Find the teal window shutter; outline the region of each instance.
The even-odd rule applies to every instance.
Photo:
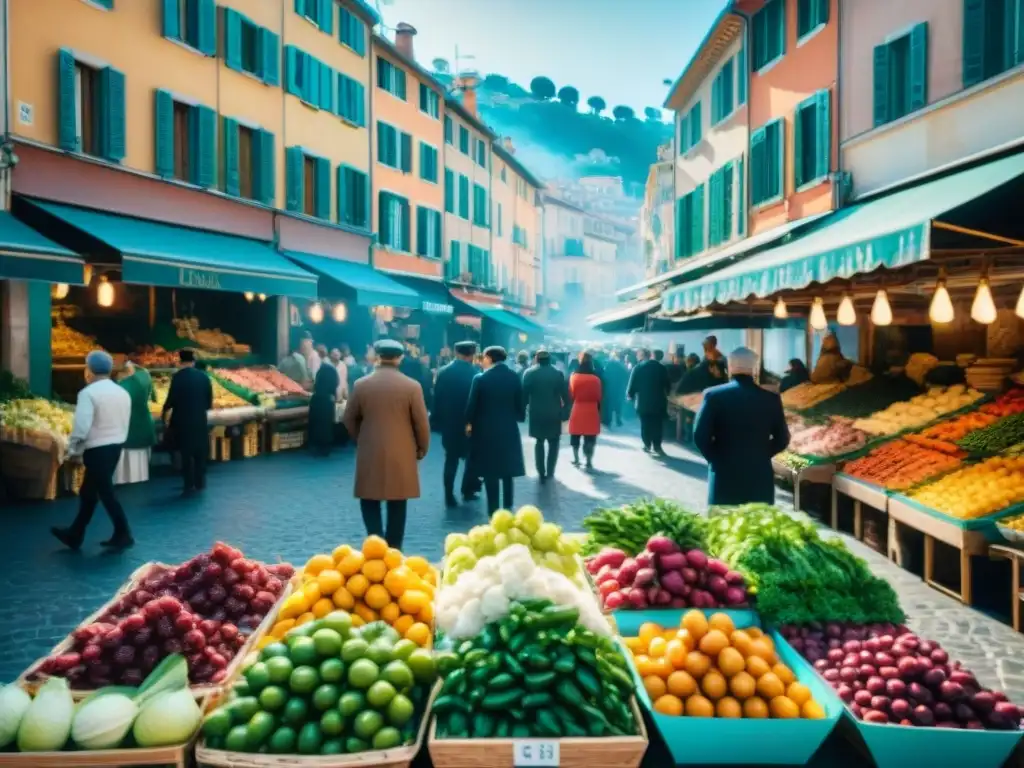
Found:
[[[737,105],[742,105],[746,103],[747,97],[747,57],[746,40],[741,43],[740,49],[736,58]]]
[[[963,48],[962,53],[963,65],[962,78],[965,89],[985,79],[986,25],[986,0],[964,0],[963,7]],[[877,116],[877,98],[878,48],[876,48],[876,125],[878,125]]]
[[[306,10],[307,0],[294,0],[294,5],[295,13],[304,16],[306,15]]]
[[[720,117],[722,111],[721,106],[721,91],[722,82],[721,73],[712,81],[711,104],[711,124],[713,125],[717,123]]]
[[[912,112],[927,105],[928,53],[927,38],[927,22],[922,22],[914,26],[910,32],[908,77],[909,83],[909,111]]]
[[[60,49],[57,59],[58,77],[58,99],[59,109],[58,132],[58,143],[60,148],[67,151],[78,151],[80,147],[80,136],[77,121],[76,64],[73,52],[67,49]]]
[[[241,55],[242,41],[242,17],[238,12],[230,8],[225,7],[222,12],[223,30],[223,47],[225,64],[228,68],[238,71],[242,69]]]
[[[411,207],[409,201],[403,198],[399,202],[399,209],[401,212],[401,249],[406,252],[411,252]]]
[[[702,183],[694,192],[693,213],[693,235],[694,241],[692,247],[694,255],[701,252],[705,249],[704,229],[704,186]]]
[[[890,49],[888,43],[874,47],[873,58],[873,122],[876,127],[888,123],[890,119],[889,86],[890,68],[889,64],[890,56]],[[966,56],[965,58],[965,86],[966,82]]]
[[[203,187],[216,187],[217,154],[216,150],[217,140],[217,116],[215,111],[208,107],[200,105],[192,108],[191,113],[193,117],[194,131],[193,136],[195,140],[192,146],[192,155],[195,160],[193,167],[193,183]]]
[[[811,136],[804,136],[807,126],[807,112],[815,112],[814,124],[817,124],[816,106],[812,99],[801,103],[794,111],[794,153],[793,162],[794,188],[797,188],[814,178],[815,167],[807,167],[810,163],[805,162],[805,144],[810,143],[813,150],[817,134],[816,129]]]
[[[337,222],[345,224],[353,224],[354,213],[353,202],[356,191],[349,185],[350,177],[347,166],[342,164],[338,166],[336,170],[337,206]]]
[[[170,92],[163,90],[156,90],[155,96],[155,169],[157,174],[164,178],[172,178],[174,174],[174,136],[173,113],[173,98]]]
[[[416,211],[416,223],[417,227],[416,244],[416,253],[425,257],[428,253],[428,238],[427,233],[428,227],[427,220],[429,211],[421,206],[417,206]]]
[[[439,211],[431,211],[431,216],[433,221],[432,242],[433,249],[431,255],[436,258],[440,258],[443,254],[442,231],[442,217]]]
[[[450,244],[449,274],[452,279],[456,279],[462,274],[461,255],[461,245],[459,241],[452,240]]]
[[[304,78],[303,98],[308,104],[319,107],[320,99],[319,93],[321,84],[321,70],[322,66],[321,62],[308,54],[302,53]]]
[[[444,191],[445,195],[445,211],[449,213],[455,213],[454,194],[455,194],[454,183],[454,175],[451,169],[445,168],[445,179],[444,183],[445,187]]]
[[[816,123],[817,133],[815,138],[816,160],[815,177],[822,178],[827,176],[831,169],[831,128],[830,91],[827,89],[820,92],[814,97],[817,103],[816,108],[817,119]]]
[[[427,155],[428,148],[426,144],[421,141],[419,145],[420,153],[419,161],[420,167],[420,178],[427,179],[429,170]]]
[[[102,107],[100,119],[102,129],[100,148],[102,156],[111,161],[120,162],[125,156],[126,135],[125,74],[109,66],[101,70],[101,89]]]
[[[301,97],[302,95],[299,85],[299,62],[300,52],[293,46],[289,45],[285,47],[286,71],[286,78],[285,89],[287,93]]]
[[[685,255],[685,239],[684,234],[687,230],[687,226],[685,214],[685,209],[686,197],[678,198],[676,203],[675,250],[676,259],[681,258]]]
[[[502,206],[499,202],[497,205],[497,218],[496,222],[497,230],[497,234],[499,237],[502,236]]]
[[[1014,36],[1014,45],[1007,47],[1013,54],[1013,63],[1009,66],[1018,65],[1024,63],[1024,0],[1016,0],[1015,19],[1016,23],[1013,30]]]
[[[351,85],[352,101],[354,108],[354,115],[353,122],[360,127],[366,127],[366,94],[364,86],[360,83],[354,80],[350,80]]]
[[[259,41],[260,61],[262,69],[262,78],[267,85],[276,86],[280,85],[280,54],[279,35],[265,28],[259,28]]]
[[[445,143],[448,144],[453,145],[454,141],[454,129],[453,123],[450,117],[446,115],[444,118],[444,135]]]
[[[716,171],[710,176],[708,184],[709,192],[708,233],[708,243],[709,247],[713,247],[720,242],[719,227],[720,229],[720,189],[721,175],[720,171]]]
[[[335,4],[335,0],[319,0],[319,11],[317,21],[319,27],[324,33],[333,35],[334,24],[333,13]]]
[[[721,187],[722,185],[721,196],[722,201],[721,208],[720,242],[726,242],[732,238],[733,230],[733,163],[729,162],[722,169]]]
[[[254,196],[258,201],[273,206],[276,193],[275,170],[276,163],[274,134],[263,130],[254,133],[255,146],[254,151],[255,156],[254,169]]]
[[[335,92],[334,79],[335,74],[333,69],[321,63],[320,68],[320,84],[317,105],[321,108],[332,113],[336,113],[337,109],[335,106],[334,94]]]
[[[679,152],[681,154],[685,153],[689,148],[689,136],[690,136],[689,121],[690,115],[689,112],[680,117],[679,130],[679,136],[678,140]]]
[[[751,203],[756,206],[768,197],[766,188],[767,174],[766,131],[763,127],[751,133],[750,144],[750,181]]]
[[[330,161],[325,158],[316,158],[315,164],[315,214],[317,218],[330,221],[331,188],[330,181]]]
[[[224,189],[226,194],[236,196],[240,195],[239,144],[239,125],[237,120],[225,116],[222,123],[224,166]]]
[[[196,9],[196,43],[195,47],[205,55],[210,56],[215,56],[217,47],[216,26],[216,6],[214,0],[191,0],[189,7]]]
[[[469,210],[470,206],[469,195],[469,180],[467,176],[460,174],[459,179],[458,200],[459,216],[464,219],[468,220],[470,216]]]
[[[702,117],[701,102],[698,101],[693,107],[691,111],[690,122],[691,137],[690,138],[690,147],[695,146],[700,143],[702,136]]]
[[[746,227],[745,166],[744,160],[741,156],[737,163],[736,170],[737,202],[737,233],[741,236],[745,234]]]
[[[404,172],[411,173],[413,161],[412,154],[412,135],[402,132],[400,135],[400,169]]]
[[[386,246],[392,246],[391,237],[391,195],[383,191],[379,193],[378,202],[378,238],[381,243]]]
[[[179,3],[186,0],[162,0],[162,28],[163,36],[170,39],[182,40],[183,36],[183,31],[180,27],[180,8]]]
[[[286,210],[293,212],[303,212],[304,193],[303,152],[301,147],[287,147],[286,152]]]

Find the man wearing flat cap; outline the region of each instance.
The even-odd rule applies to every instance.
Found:
[[[193,350],[183,349],[179,351],[180,368],[172,377],[162,416],[170,433],[170,444],[179,452],[183,482],[182,494],[187,496],[204,489],[206,484],[206,467],[209,454],[209,437],[208,412],[213,406],[213,392],[210,377],[197,367]]]
[[[753,378],[758,366],[758,355],[751,350],[741,346],[729,356],[728,364],[731,381],[705,390],[703,403],[695,421],[694,443],[708,461],[709,505],[734,505],[757,502],[774,504],[774,481],[771,458],[787,447],[790,438],[780,396],[759,387]]]
[[[450,508],[458,505],[454,492],[454,485],[460,461],[468,459],[470,439],[465,433],[465,414],[473,379],[480,370],[473,362],[477,347],[474,341],[461,341],[455,344],[456,359],[442,368],[438,373],[434,388],[433,408],[431,414],[431,426],[434,431],[440,433],[445,454],[443,478],[446,504]],[[479,480],[473,476],[467,460],[462,478],[461,493],[465,501],[475,500],[479,489]]]
[[[419,383],[401,373],[399,367],[405,350],[398,341],[384,339],[373,345],[379,363],[377,369],[355,383],[345,410],[344,422],[350,436],[356,443],[356,469],[354,495],[358,498],[367,534],[383,536],[391,547],[401,548],[404,536],[408,500],[421,496],[417,462],[427,454],[430,437],[429,421],[422,388]],[[387,510],[386,529],[382,515],[385,503]]]
[[[542,485],[554,475],[558,458],[563,421],[567,419],[571,404],[565,377],[553,364],[550,352],[542,348],[536,353],[535,362],[523,375],[523,393],[524,407],[528,414],[529,436],[535,439],[534,454],[536,469]]]

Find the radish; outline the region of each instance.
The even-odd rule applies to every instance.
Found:
[[[708,562],[708,558],[706,554],[699,550],[695,549],[687,552],[686,557],[691,567],[700,571],[704,570],[707,566]]]
[[[652,537],[647,541],[646,549],[659,555],[671,555],[679,552],[679,547],[673,540],[667,537],[658,535]]]

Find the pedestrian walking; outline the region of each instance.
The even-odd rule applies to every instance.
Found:
[[[169,443],[179,452],[183,482],[183,496],[204,490],[206,483],[206,466],[210,449],[209,442],[208,411],[213,407],[213,394],[211,381],[208,375],[195,367],[194,351],[187,349],[179,351],[180,368],[173,376],[163,409],[162,416],[169,432]]]
[[[308,422],[308,431],[310,446],[314,453],[324,457],[329,456],[334,438],[335,412],[335,403],[342,383],[337,367],[325,360],[318,370],[314,380],[313,393],[309,403]]]
[[[622,412],[629,379],[629,372],[621,360],[620,353],[612,352],[604,370],[602,413],[602,423],[608,426],[623,426]]]
[[[519,423],[525,420],[522,386],[516,373],[505,364],[508,355],[503,347],[491,346],[484,351],[484,372],[474,378],[470,393],[465,419],[471,439],[470,450],[470,463],[477,476],[483,478],[489,514],[500,508],[510,509],[513,504],[513,478],[525,476],[525,471]]]
[[[592,356],[588,351],[580,355],[579,368],[570,378],[569,389],[572,406],[569,421],[569,428],[574,466],[580,466],[579,456],[581,440],[587,470],[593,469],[593,458],[597,437],[600,432],[601,421],[602,382],[596,373]]]
[[[627,388],[627,397],[634,402],[640,422],[642,443],[645,452],[653,450],[660,455],[665,455],[662,446],[664,423],[667,416],[667,396],[669,388],[668,372],[662,364],[651,358],[649,350],[642,349],[637,351],[638,363],[631,373]]]
[[[131,417],[131,397],[126,390],[111,380],[114,360],[105,351],[95,350],[86,356],[85,386],[79,393],[68,448],[68,456],[84,463],[85,474],[79,494],[79,512],[70,527],[51,527],[51,533],[63,544],[73,550],[79,550],[98,501],[102,503],[113,525],[113,535],[101,545],[115,549],[130,547],[134,542],[127,519],[114,490],[113,477],[128,435]]]
[[[367,534],[383,536],[391,547],[401,549],[406,525],[408,500],[420,497],[418,463],[427,454],[430,440],[429,419],[420,384],[401,373],[399,368],[404,352],[401,343],[385,338],[375,344],[378,368],[355,383],[345,410],[344,422],[350,436],[356,443],[356,467],[354,495],[358,498]],[[384,505],[387,511],[386,530],[382,514]]]
[[[570,403],[565,377],[552,363],[552,358],[548,350],[542,349],[536,353],[535,364],[526,370],[522,378],[524,410],[528,413],[529,436],[535,440],[534,451],[535,465],[541,484],[545,483],[554,475],[559,453],[562,424],[568,412]]]
[[[434,400],[431,415],[432,431],[440,433],[445,456],[443,478],[446,507],[456,507],[458,503],[454,493],[454,485],[460,462],[465,461],[461,484],[461,493],[464,501],[476,500],[479,489],[479,479],[473,476],[468,461],[470,445],[470,440],[466,433],[466,411],[473,380],[480,370],[473,362],[477,347],[473,341],[462,341],[455,344],[455,359],[439,371],[434,388]]]
[[[115,474],[114,481],[115,485],[149,481],[149,466],[152,448],[156,442],[155,427],[149,405],[151,401],[155,402],[155,395],[150,374],[145,368],[135,366],[130,360],[125,367],[125,374],[118,384],[129,394],[131,402],[131,413],[128,433]]]
[[[734,505],[757,502],[774,504],[774,477],[771,462],[772,457],[786,448],[790,439],[780,396],[758,386],[753,377],[758,368],[758,355],[749,349],[740,347],[729,356],[728,366],[732,381],[707,389],[694,426],[694,443],[708,462],[708,505]]]

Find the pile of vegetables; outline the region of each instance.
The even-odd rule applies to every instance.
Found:
[[[1006,417],[987,427],[971,432],[956,442],[959,447],[971,454],[980,455],[990,455],[999,453],[1024,440],[1024,413],[1017,413]]]
[[[840,382],[832,383],[816,384],[809,382],[805,382],[789,389],[781,395],[784,407],[788,409],[799,410],[804,410],[835,397],[845,390],[846,386]]]
[[[998,420],[996,416],[979,410],[967,413],[924,429],[920,432],[906,435],[905,439],[920,446],[961,458],[965,456],[964,451],[958,446],[957,442],[976,430],[984,429]]]
[[[634,686],[624,655],[607,634],[595,632],[579,623],[580,608],[544,600],[513,601],[504,616],[483,626],[479,632],[455,645],[457,661],[445,665],[443,686],[432,710],[437,718],[437,737],[443,739],[488,738],[547,738],[621,736],[637,734],[637,725],[630,707]]]
[[[199,725],[202,713],[188,689],[188,668],[186,660],[180,655],[172,655],[165,659],[138,687],[108,687],[96,691],[76,707],[67,681],[59,677],[48,678],[33,698],[15,683],[0,689],[0,750],[13,744],[20,752],[51,752],[65,749],[102,750],[137,747],[146,748],[186,744]]]
[[[792,432],[788,451],[804,456],[819,458],[828,458],[840,456],[860,450],[867,442],[868,438],[864,432],[852,426],[848,420],[836,418],[825,424],[813,425],[799,431]]]
[[[839,393],[825,401],[801,411],[802,416],[811,421],[821,421],[833,416],[839,416],[854,419],[865,417],[882,410],[897,402],[905,401],[919,394],[921,388],[906,376],[892,377],[880,376]]]
[[[748,598],[743,575],[730,569],[722,561],[707,557],[706,553],[696,548],[683,552],[673,539],[662,536],[651,536],[645,549],[633,558],[618,549],[608,548],[586,560],[587,570],[592,574],[604,607],[608,610],[625,609],[645,609],[651,607],[693,608],[746,607]]]
[[[848,463],[843,470],[846,474],[891,490],[904,490],[944,473],[959,468],[962,459],[948,453],[930,449],[914,442],[907,442],[914,436],[907,436],[907,439],[898,439],[884,444],[862,457]]]
[[[1024,387],[1016,386],[1010,389],[1006,392],[1001,394],[994,400],[982,406],[979,410],[984,413],[992,415],[998,418],[1003,418],[1015,414],[1024,413]]]
[[[873,436],[886,436],[898,434],[906,430],[921,427],[937,419],[971,405],[984,397],[981,392],[968,388],[962,384],[955,384],[948,387],[931,387],[926,393],[916,396],[905,402],[896,403],[883,410],[856,420],[853,426]]]
[[[812,621],[901,622],[904,618],[896,594],[888,583],[872,574],[863,560],[853,555],[839,539],[823,540],[810,520],[800,520],[771,505],[749,504],[720,510],[709,519],[707,529],[708,552],[745,576],[750,592],[756,594],[758,612],[765,622],[804,624]]]
[[[950,662],[947,652],[937,643],[918,637],[903,626],[890,623],[865,625],[830,623],[782,627],[782,633],[794,648],[803,654],[833,687],[857,718],[869,723],[907,726],[1005,730],[1020,730],[1022,713],[1003,693],[983,688],[972,673],[955,661]]]
[[[959,469],[921,487],[912,493],[911,497],[922,504],[950,516],[962,519],[973,519],[999,512],[1024,501],[1024,456],[995,456]]]
[[[773,460],[781,464],[794,472],[798,472],[811,466],[813,462],[807,458],[798,455],[789,451],[784,451],[774,456]]]
[[[700,548],[704,546],[704,519],[671,500],[659,499],[642,499],[617,508],[599,509],[583,519],[583,526],[589,535],[582,549],[586,555],[594,555],[606,548],[618,549],[629,556],[635,556],[644,550],[652,536],[665,536],[683,549]]]

